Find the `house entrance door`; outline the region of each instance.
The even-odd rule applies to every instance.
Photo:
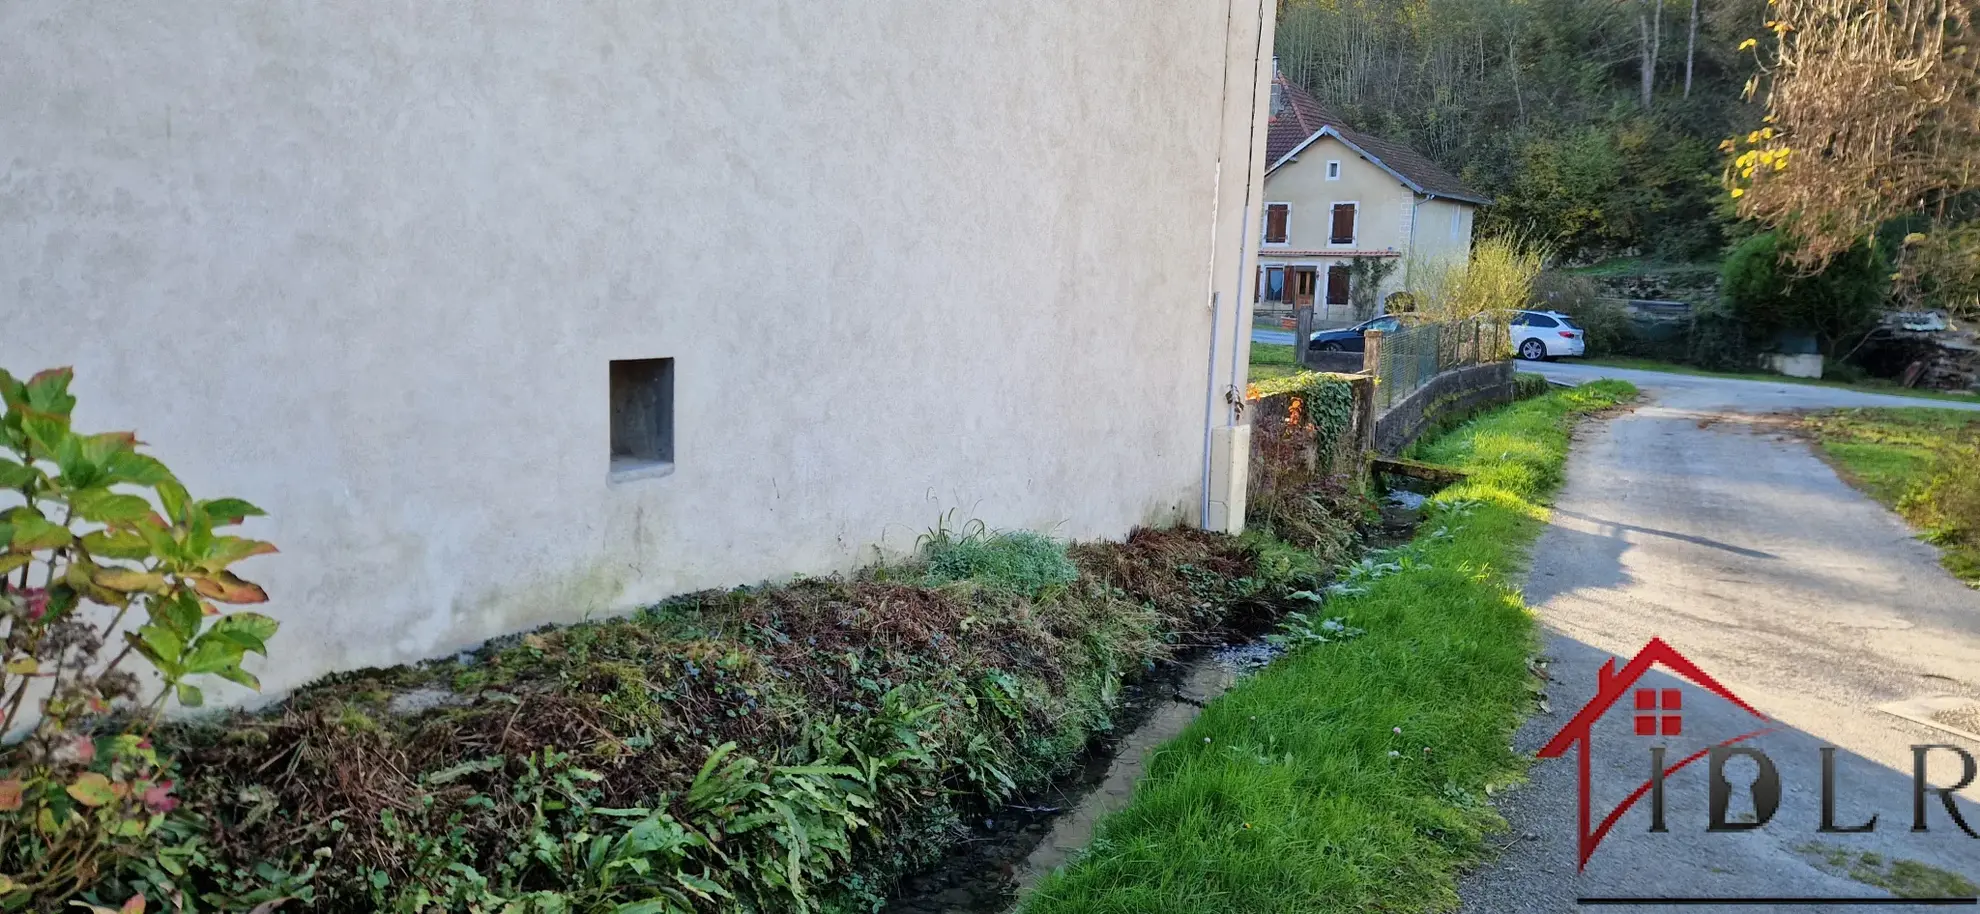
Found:
[[[1314,305],[1318,283],[1316,267],[1293,267],[1292,302],[1295,308]]]

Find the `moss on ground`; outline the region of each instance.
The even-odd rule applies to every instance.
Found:
[[[1829,843],[1811,842],[1796,849],[1811,863],[1827,872],[1888,891],[1900,898],[1970,898],[1980,894],[1980,886],[1957,874],[1913,860],[1886,857],[1872,852],[1857,852]]]

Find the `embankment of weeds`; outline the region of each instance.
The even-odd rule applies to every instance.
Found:
[[[833,578],[686,596],[632,617],[536,631],[442,663],[340,674],[296,693],[275,709],[173,725],[156,738],[177,760],[179,806],[162,825],[153,851],[101,874],[87,897],[113,907],[140,893],[159,909],[262,911],[279,901],[317,911],[750,912],[871,911],[897,875],[929,861],[966,833],[959,823],[1019,792],[1045,785],[1094,735],[1109,729],[1122,683],[1179,652],[1276,617],[1288,592],[1318,585],[1313,568],[1284,560],[1284,544],[1183,530],[1139,530],[1122,543],[1057,544],[1038,536],[978,531],[932,534],[922,560]],[[1335,522],[1350,537],[1353,514]]]
[[[1806,417],[1800,428],[1817,440],[1822,454],[1846,480],[1905,518],[1928,541],[1940,547],[1943,566],[1970,586],[1980,586],[1980,412],[1918,408],[1865,408],[1832,410]]]
[[[1534,645],[1534,625],[1512,581],[1545,517],[1545,499],[1561,482],[1572,426],[1579,416],[1623,403],[1635,395],[1627,383],[1605,381],[1547,394],[1484,414],[1419,448],[1419,457],[1466,468],[1469,479],[1435,496],[1412,544],[1366,560],[1330,589],[1321,613],[1367,632],[1356,640],[1300,648],[1211,704],[1191,728],[1159,751],[1129,807],[1104,821],[1097,841],[1077,863],[1039,885],[1024,914],[1220,914],[1233,911],[1436,911],[1455,906],[1454,873],[1482,853],[1484,836],[1502,823],[1486,801],[1489,788],[1519,778],[1523,761],[1509,750],[1509,737],[1531,700],[1527,659]]]

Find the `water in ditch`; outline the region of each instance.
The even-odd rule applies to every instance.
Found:
[[[970,835],[939,864],[904,880],[882,914],[1003,914],[1014,909],[1027,891],[1056,868],[1070,861],[1092,841],[1096,824],[1108,814],[1127,805],[1151,751],[1181,733],[1201,711],[1203,705],[1224,693],[1243,677],[1267,665],[1280,651],[1261,640],[1246,638],[1204,652],[1184,663],[1173,665],[1125,689],[1116,731],[1091,743],[1074,770],[1041,794],[1014,801],[972,827]],[[1422,508],[1424,495],[1398,488],[1382,501],[1382,523],[1367,536],[1368,549],[1385,548],[1407,542]]]

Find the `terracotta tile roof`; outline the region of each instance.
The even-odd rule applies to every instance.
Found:
[[[1280,73],[1274,75],[1267,143],[1267,164],[1275,163],[1306,139],[1326,126],[1346,128],[1346,122]]]
[[[1280,73],[1274,76],[1267,144],[1268,167],[1274,165],[1314,134],[1328,127],[1344,141],[1358,148],[1427,194],[1483,204],[1492,202],[1485,195],[1469,188],[1459,179],[1426,157],[1405,145],[1353,130],[1344,120]]]

